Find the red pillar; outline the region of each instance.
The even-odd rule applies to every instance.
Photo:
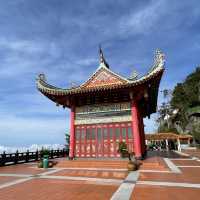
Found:
[[[143,136],[143,132],[142,127],[143,129],[142,124],[142,120],[143,120],[139,111],[138,113],[139,125],[140,135],[141,149],[141,153],[143,157],[144,151],[144,141],[143,143],[144,137]]]
[[[145,140],[144,129],[143,118],[140,112],[138,112],[138,117],[140,122],[139,126],[140,130],[141,146],[142,157],[143,156],[145,155],[145,148],[146,150],[145,144]]]
[[[143,118],[141,118],[141,132],[142,136],[143,150],[143,154],[145,157],[146,151],[146,145],[145,138],[144,125]]]
[[[140,121],[138,117],[139,116],[138,113],[139,112],[137,102],[134,100],[132,100],[131,103],[131,107],[132,123],[132,129],[134,141],[134,149],[136,158],[140,159],[142,157],[141,146],[140,129],[139,127]]]
[[[75,125],[74,127],[75,119],[75,107],[73,106],[71,107],[70,118],[70,139],[69,154],[69,158],[72,159],[74,158],[75,154]]]

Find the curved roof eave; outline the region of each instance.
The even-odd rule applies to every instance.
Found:
[[[95,88],[82,88],[83,84],[79,86],[66,89],[59,88],[51,85],[46,82],[46,79],[44,74],[40,74],[37,79],[37,87],[41,92],[46,93],[52,95],[65,95],[72,94],[89,92],[102,90],[109,89],[122,88],[139,85],[144,83],[163,73],[164,69],[165,62],[164,55],[160,50],[157,50],[156,53],[153,67],[150,70],[147,74],[138,79],[133,80],[129,80],[124,78],[127,82],[123,84],[119,85],[115,85],[115,84],[107,86],[108,87],[103,86]],[[115,72],[113,72],[109,69],[113,74]],[[98,68],[96,71],[97,71],[100,69]],[[117,74],[117,76],[121,76],[119,75]],[[93,73],[92,77],[94,75]]]

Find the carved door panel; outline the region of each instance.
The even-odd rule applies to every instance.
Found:
[[[111,125],[109,128],[109,157],[114,157],[115,155],[115,149],[114,140],[115,142],[114,137],[114,129]]]
[[[134,151],[133,146],[133,136],[132,131],[131,124],[132,123],[128,122],[125,123],[101,124],[95,125],[87,125],[79,127],[76,127],[76,135],[75,133],[76,139],[76,145],[75,147],[76,157],[118,157],[121,155],[118,153],[119,143],[121,141],[127,142],[126,143],[129,151],[132,152]]]
[[[87,127],[86,130],[86,147],[85,154],[86,152],[86,157],[91,157],[91,131],[90,127]]]
[[[99,127],[97,129],[97,146],[96,144],[97,148],[97,155],[96,153],[97,157],[102,157],[103,155],[103,144],[102,146],[103,142],[103,138],[102,129],[103,128]]]
[[[109,143],[108,140],[109,142],[108,134],[108,130],[107,126],[105,126],[102,128],[103,132],[103,156],[105,157],[109,157]]]
[[[80,129],[76,129],[75,136],[75,155],[76,157],[80,157]]]
[[[91,157],[96,157],[96,126],[92,126],[91,131]]]

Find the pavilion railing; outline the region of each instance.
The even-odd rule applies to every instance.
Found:
[[[41,160],[43,156],[42,153],[42,151],[30,152],[29,151],[25,152],[20,152],[16,151],[15,153],[8,153],[4,152],[1,154],[0,155],[0,166],[2,166],[14,164],[26,163],[30,162],[37,161]],[[52,159],[62,157],[67,157],[68,155],[68,150],[66,149],[60,149],[56,150],[50,150],[49,153],[49,159]]]

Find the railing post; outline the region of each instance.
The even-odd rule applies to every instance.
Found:
[[[1,165],[4,166],[6,162],[6,155],[5,150],[2,155],[2,158]]]
[[[65,149],[63,147],[62,153],[62,157],[65,157]]]
[[[19,156],[18,149],[15,154],[15,158],[14,163],[17,164],[18,162]]]
[[[41,161],[43,157],[43,152],[42,154],[43,150],[38,151],[41,152],[39,154],[41,155],[39,156]]]
[[[38,161],[38,148],[36,151],[35,157],[35,161]]]
[[[53,148],[50,152],[50,158],[53,159],[54,155],[54,153]]]
[[[3,154],[1,154],[0,162],[0,166],[2,166],[2,160],[3,162],[2,158]]]
[[[25,161],[28,162],[29,162],[29,151],[28,149],[26,153],[26,157]]]
[[[56,157],[58,157],[58,150],[55,150]]]

